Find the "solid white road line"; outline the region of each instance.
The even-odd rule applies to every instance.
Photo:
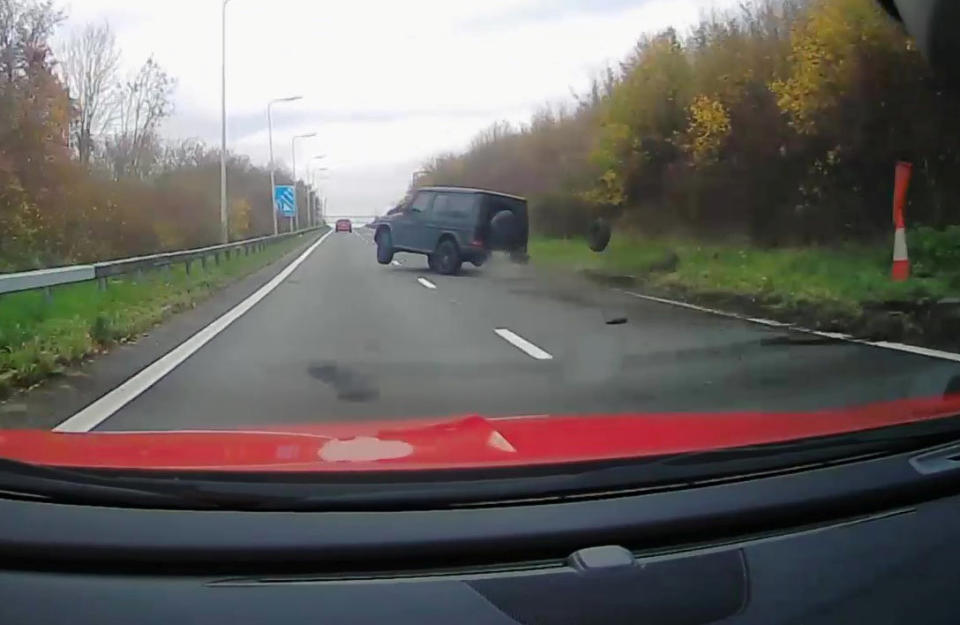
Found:
[[[929,357],[956,362],[960,362],[960,354],[956,353],[899,343],[882,341],[870,341],[856,338],[848,334],[814,330],[771,320],[750,317],[729,312],[698,306],[684,302],[646,295],[627,290],[617,289],[621,292],[636,298],[663,304],[679,307],[724,317],[736,319],[775,328],[782,328],[794,331],[826,338]]]
[[[537,360],[552,360],[553,356],[549,353],[523,338],[508,329],[501,328],[494,330],[496,334],[509,343],[524,352],[528,355]]]
[[[873,342],[854,339],[845,339],[855,342],[886,349],[890,349],[914,354],[958,362],[960,362],[960,354],[904,344],[881,341]]]
[[[87,432],[96,427],[155,384],[267,296],[298,268],[334,231],[330,230],[270,281],[242,302],[159,359],[148,366],[119,386],[115,388],[53,429],[57,432]]]
[[[402,264],[398,261],[397,260],[393,260],[392,263],[393,266],[400,267],[401,265]]]
[[[421,285],[428,289],[433,290],[437,288],[435,284],[424,278],[419,278],[418,281]]]

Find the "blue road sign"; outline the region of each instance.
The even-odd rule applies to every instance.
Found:
[[[296,213],[294,187],[291,185],[277,185],[275,188],[275,195],[274,199],[277,212],[282,216],[287,217],[293,217]]]

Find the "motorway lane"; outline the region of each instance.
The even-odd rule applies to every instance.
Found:
[[[100,430],[215,429],[251,426],[415,417],[491,416],[652,411],[807,410],[942,393],[950,377],[960,373],[956,363],[844,342],[813,340],[809,336],[644,301],[567,276],[561,277],[496,260],[481,270],[466,268],[463,276],[449,277],[428,273],[423,257],[398,255],[399,266],[377,266],[369,232],[331,234],[276,290],[147,391],[102,423]],[[537,360],[494,332],[506,329],[552,355],[552,360]],[[627,316],[626,324],[608,325],[607,320]]]

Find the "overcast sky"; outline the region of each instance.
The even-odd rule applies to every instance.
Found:
[[[601,68],[622,58],[642,34],[673,25],[684,30],[708,8],[730,6],[737,0],[353,0],[345,1],[231,0],[227,10],[227,76],[228,148],[263,164],[269,160],[265,105],[273,98],[302,94],[303,101],[274,106],[274,145],[277,161],[289,165],[292,135],[317,131],[317,138],[300,142],[297,156],[300,173],[311,156],[326,154],[327,177],[324,183],[331,215],[363,215],[379,213],[402,196],[413,172],[433,154],[462,149],[476,133],[498,120],[522,121],[543,103],[569,100],[571,90],[581,91]],[[169,137],[196,137],[215,145],[219,143],[221,0],[73,0],[63,5],[70,17],[61,35],[87,22],[107,19],[116,33],[126,67],[132,69],[151,55],[177,79],[176,112],[163,129]]]

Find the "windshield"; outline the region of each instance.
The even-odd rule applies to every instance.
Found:
[[[59,467],[274,472],[522,467],[643,458],[772,445],[892,428],[872,445],[908,440],[913,425],[960,414],[960,95],[898,20],[877,0],[780,0],[403,2],[161,2],[0,0],[0,458]]]

